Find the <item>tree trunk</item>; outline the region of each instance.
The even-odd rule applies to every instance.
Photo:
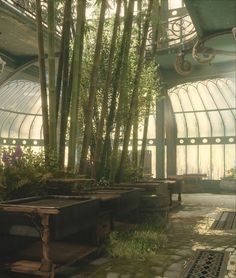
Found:
[[[56,153],[57,146],[56,129],[57,131],[56,124],[57,120],[56,119],[56,104],[55,83],[55,1],[53,0],[48,0],[48,63],[49,69],[48,67],[49,91],[49,129],[50,127],[49,138],[50,150],[54,153]]]
[[[127,160],[128,151],[128,147],[130,136],[132,126],[133,118],[135,114],[135,110],[136,104],[138,97],[138,92],[141,74],[143,67],[145,50],[146,46],[147,37],[149,26],[152,8],[153,4],[153,0],[149,0],[148,6],[147,13],[143,29],[143,34],[142,41],[140,49],[139,58],[137,67],[134,82],[134,86],[131,98],[130,109],[130,111],[128,115],[128,119],[124,136],[123,147],[119,168],[117,174],[117,178],[120,182],[123,178],[125,166],[126,158]]]
[[[112,36],[109,57],[107,69],[106,79],[103,91],[103,97],[101,114],[96,138],[95,151],[94,161],[95,169],[95,173],[98,180],[100,177],[100,168],[101,156],[103,140],[102,135],[103,137],[104,123],[104,122],[107,116],[108,104],[108,97],[112,76],[112,72],[115,53],[116,44],[118,29],[120,22],[120,21],[121,0],[117,0],[116,14],[115,17]]]
[[[88,104],[86,108],[85,121],[85,127],[82,147],[79,172],[82,174],[86,172],[87,159],[88,151],[91,139],[92,125],[93,111],[93,107],[96,95],[97,83],[100,61],[100,56],[102,45],[102,41],[103,29],[105,18],[105,14],[107,7],[107,0],[102,0],[101,8],[100,13],[99,24],[97,33],[96,46],[94,54],[94,59],[93,64],[90,81],[89,95]]]
[[[43,37],[42,13],[41,8],[41,2],[40,0],[36,0],[36,4],[37,26],[38,47],[39,67],[39,74],[41,90],[42,113],[43,129],[44,140],[45,156],[46,162],[48,162],[49,156],[49,131],[48,114],[47,93],[46,77],[45,62],[44,46]]]
[[[76,32],[74,45],[73,60],[72,73],[73,71],[72,82],[71,102],[70,125],[69,143],[68,166],[68,170],[74,172],[75,168],[75,162],[77,143],[77,135],[78,111],[80,87],[81,74],[82,62],[83,37],[84,24],[85,18],[86,0],[78,0],[77,5],[77,15]]]

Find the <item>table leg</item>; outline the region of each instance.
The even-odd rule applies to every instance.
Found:
[[[42,257],[40,270],[43,272],[48,272],[49,274],[52,270],[52,261],[50,260],[49,253],[49,244],[50,238],[49,219],[49,215],[45,214],[41,214],[40,217],[41,217],[42,231]]]

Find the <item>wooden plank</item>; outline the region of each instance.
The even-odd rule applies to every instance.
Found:
[[[229,212],[228,215],[225,227],[226,230],[231,229],[232,229],[232,227],[236,213],[236,212]]]
[[[51,261],[58,267],[71,264],[76,261],[80,260],[84,258],[93,252],[97,251],[97,246],[88,245],[84,245],[72,242],[51,242],[50,245],[50,249],[49,253]],[[28,247],[21,251],[19,254],[20,257],[25,258],[36,261],[40,261],[42,257],[42,246],[41,242],[35,242]]]
[[[10,264],[10,269],[15,272],[34,273],[32,272],[38,271],[40,270],[41,262],[32,261],[28,260],[19,260]]]
[[[59,212],[59,210],[54,208],[39,208],[26,206],[14,205],[0,205],[0,211],[15,212],[32,213],[40,214],[38,213],[47,214],[58,214]]]

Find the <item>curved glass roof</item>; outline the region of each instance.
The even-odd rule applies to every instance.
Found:
[[[236,135],[236,100],[235,83],[229,79],[215,79],[192,83],[188,83],[174,87],[169,91],[169,95],[171,102],[177,127],[177,168],[178,174],[189,173],[207,173],[209,178],[217,179],[226,174],[227,170],[233,168],[235,161],[236,147],[235,149]]]
[[[0,87],[0,120],[1,118],[0,127],[0,138],[2,138],[2,143],[9,143],[5,140],[14,139],[38,140],[42,139],[42,119],[41,108],[40,89],[40,85],[35,82],[19,80],[14,80],[16,81],[7,82],[4,86]],[[35,141],[33,144],[36,145]],[[26,141],[23,143],[26,144]]]
[[[236,124],[236,111],[235,102],[236,96],[234,87],[234,83],[230,80],[222,79],[218,79],[214,80],[210,80],[193,83],[189,83],[175,87],[169,93],[177,125],[178,134],[178,138],[205,137],[230,136],[235,136]]]

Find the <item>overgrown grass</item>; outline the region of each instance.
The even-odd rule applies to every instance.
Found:
[[[165,246],[167,239],[164,227],[159,227],[154,223],[149,222],[144,224],[138,225],[131,231],[123,231],[119,232],[115,231],[111,233],[108,241],[107,248],[108,253],[113,257],[124,258],[131,258],[135,259],[142,258],[144,259],[157,254],[159,249]]]

